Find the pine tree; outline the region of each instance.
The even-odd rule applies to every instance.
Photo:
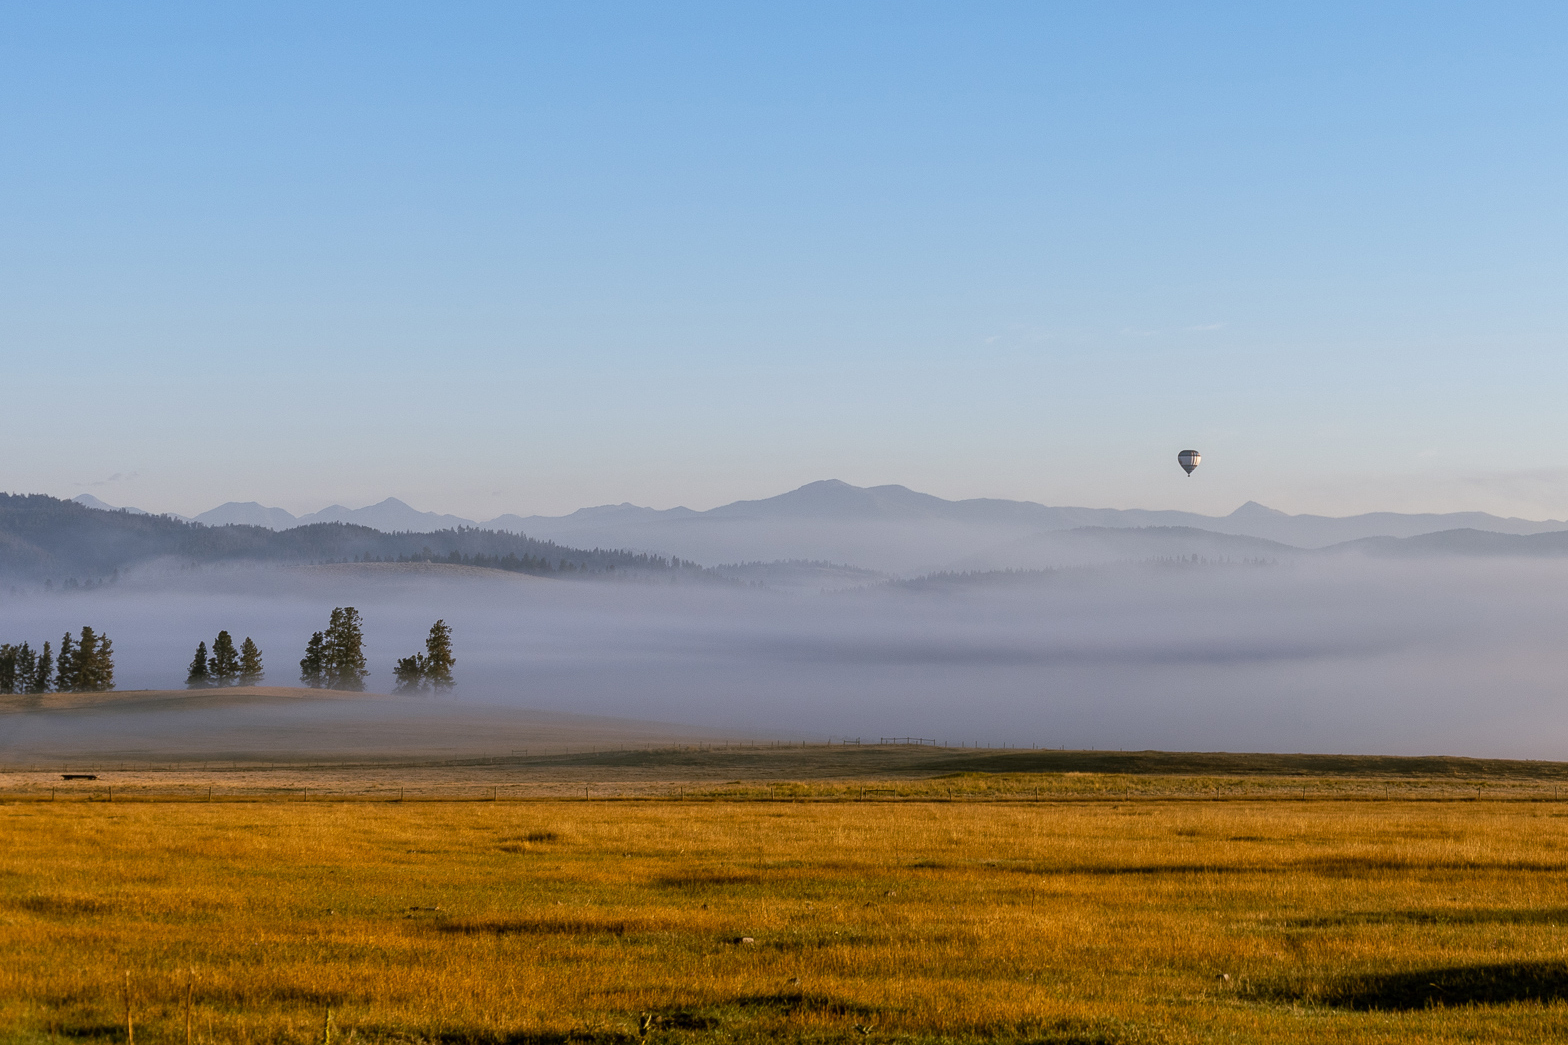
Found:
[[[221,630],[213,644],[209,670],[212,684],[217,687],[228,687],[236,684],[240,671],[240,663],[239,656],[231,636],[226,630]]]
[[[35,662],[32,679],[29,684],[28,692],[34,694],[40,694],[49,692],[51,675],[53,668],[53,660],[50,643],[46,641]]]
[[[109,637],[105,632],[100,638],[95,667],[95,686],[98,691],[109,691],[115,688],[112,643]]]
[[[31,648],[29,643],[23,642],[16,650],[16,676],[14,693],[27,693],[31,691],[37,667],[37,655]]]
[[[0,694],[12,694],[16,692],[17,678],[17,665],[19,648],[10,644],[0,644]]]
[[[324,637],[322,632],[315,632],[307,644],[305,656],[300,662],[301,675],[300,679],[308,688],[322,688],[325,684],[325,660]]]
[[[59,692],[75,692],[78,684],[78,667],[72,634],[67,630],[62,639],[62,643],[56,661],[55,689]]]
[[[98,636],[90,626],[83,626],[75,656],[75,689],[82,692],[102,692],[113,688],[112,644],[106,635]]]
[[[417,654],[397,660],[393,675],[397,681],[394,692],[399,693],[416,693],[421,691],[426,683],[426,666],[424,654]]]
[[[74,680],[73,689],[82,692],[88,692],[93,690],[95,660],[98,652],[98,637],[91,627],[84,626],[74,656]]]
[[[451,630],[442,620],[438,620],[431,628],[426,641],[426,651],[424,657],[424,676],[437,693],[450,689],[455,685],[452,672],[455,661],[452,651]]]
[[[189,667],[186,685],[188,689],[200,689],[209,688],[211,684],[208,663],[208,657],[206,644],[203,640],[199,644],[194,657]]]
[[[29,643],[23,642],[16,652],[16,670],[15,693],[28,693],[32,691],[37,669],[38,656],[31,648]]]
[[[339,607],[332,611],[328,628],[323,637],[323,670],[327,688],[351,691],[361,691],[365,688],[364,679],[369,674],[363,649],[362,618],[355,607]]]
[[[264,677],[261,650],[248,635],[243,641],[240,648],[239,675],[239,684],[243,686],[258,686]]]

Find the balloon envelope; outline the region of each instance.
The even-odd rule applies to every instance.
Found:
[[[1178,455],[1178,461],[1189,477],[1201,461],[1201,454],[1195,450],[1183,450]]]

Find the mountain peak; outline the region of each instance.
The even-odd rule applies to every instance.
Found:
[[[231,525],[254,525],[276,530],[288,529],[295,524],[295,517],[284,509],[264,506],[258,502],[235,502],[231,501],[196,516],[196,521],[212,526]]]
[[[1267,507],[1255,501],[1249,500],[1230,514],[1227,518],[1235,519],[1290,518],[1287,513]]]
[[[868,488],[858,487],[836,478],[811,482],[786,493],[759,500],[739,501],[710,510],[707,514],[717,518],[801,518],[826,519],[917,518],[929,516],[934,509],[953,503],[897,485],[886,485]]]
[[[146,515],[150,513],[136,507],[119,507],[110,505],[93,495],[84,493],[72,499],[76,503],[92,509],[106,511],[123,511],[133,515]]]

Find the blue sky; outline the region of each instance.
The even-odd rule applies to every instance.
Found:
[[[225,4],[0,5],[0,340],[7,386],[0,487],[186,512],[252,498],[298,511],[392,496],[479,519],[616,501],[705,507],[822,478],[1063,504],[1228,511],[1249,498],[1293,511],[1482,509],[1534,517],[1568,517],[1566,166],[1568,8],[1546,4]],[[1206,453],[1191,481],[1173,460],[1188,445]]]

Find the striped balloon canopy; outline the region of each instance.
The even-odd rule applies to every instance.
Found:
[[[1197,450],[1182,450],[1178,455],[1178,461],[1189,477],[1201,462],[1201,455]]]

